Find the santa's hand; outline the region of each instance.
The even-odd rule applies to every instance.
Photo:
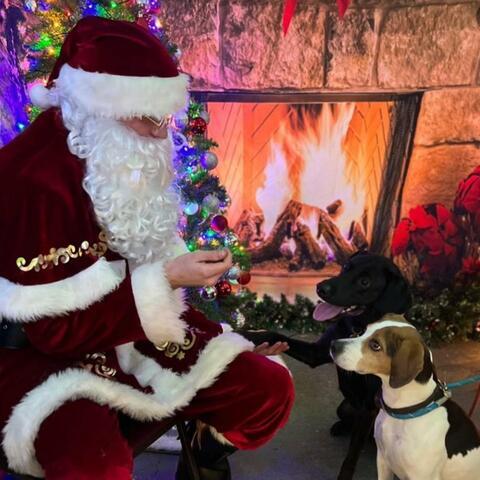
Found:
[[[227,249],[212,251],[198,251],[182,255],[167,263],[165,267],[167,278],[172,288],[187,287],[195,287],[214,286],[221,276],[231,268],[232,264],[232,257],[231,252]]]
[[[254,352],[262,355],[271,356],[280,354],[288,350],[289,346],[287,342],[278,342],[272,345],[267,342],[265,342],[255,347]]]

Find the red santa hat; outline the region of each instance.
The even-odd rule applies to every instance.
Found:
[[[59,105],[59,95],[69,98],[89,114],[108,117],[121,118],[146,115],[159,116],[175,113],[186,106],[188,99],[188,76],[179,72],[175,63],[161,41],[150,32],[141,26],[131,22],[110,20],[97,17],[86,17],[78,22],[66,37],[59,56],[46,86],[37,85],[31,89],[30,95],[34,104],[43,108]]]

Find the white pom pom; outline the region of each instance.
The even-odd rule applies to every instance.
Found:
[[[42,84],[37,84],[32,86],[29,90],[29,95],[31,100],[34,105],[39,107],[43,109],[47,109],[53,106],[58,106],[55,98],[55,94],[48,89]]]

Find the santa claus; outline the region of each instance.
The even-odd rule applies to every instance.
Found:
[[[245,338],[211,322],[184,302],[181,287],[211,285],[231,266],[231,256],[227,251],[187,253],[176,233],[178,198],[172,187],[172,145],[167,131],[169,116],[186,106],[188,83],[157,38],[136,24],[90,17],[80,21],[68,35],[47,86],[34,89],[33,100],[46,109],[28,129],[0,151],[0,368],[2,450],[11,470],[50,480],[126,480],[132,478],[132,445],[122,429],[124,419],[134,419],[138,429],[175,414],[208,425],[196,438],[194,450],[204,479],[230,479],[226,456],[237,448],[254,449],[267,442],[286,421],[292,405],[293,390],[290,372],[267,356],[285,350],[284,344],[256,349]],[[181,460],[176,478],[187,478]]]

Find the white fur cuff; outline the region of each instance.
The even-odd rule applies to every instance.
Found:
[[[136,267],[131,274],[132,287],[137,309],[143,329],[148,339],[155,344],[160,344],[167,341],[183,344],[186,327],[186,323],[179,317],[186,309],[183,299],[183,290],[172,290],[161,262],[151,263]]]
[[[49,316],[60,316],[76,310],[84,310],[117,288],[126,277],[126,265],[124,261],[107,262],[105,259],[101,258],[88,268],[75,275],[56,282],[29,286],[13,283],[0,276],[0,315],[10,321],[23,322],[31,322]]]

